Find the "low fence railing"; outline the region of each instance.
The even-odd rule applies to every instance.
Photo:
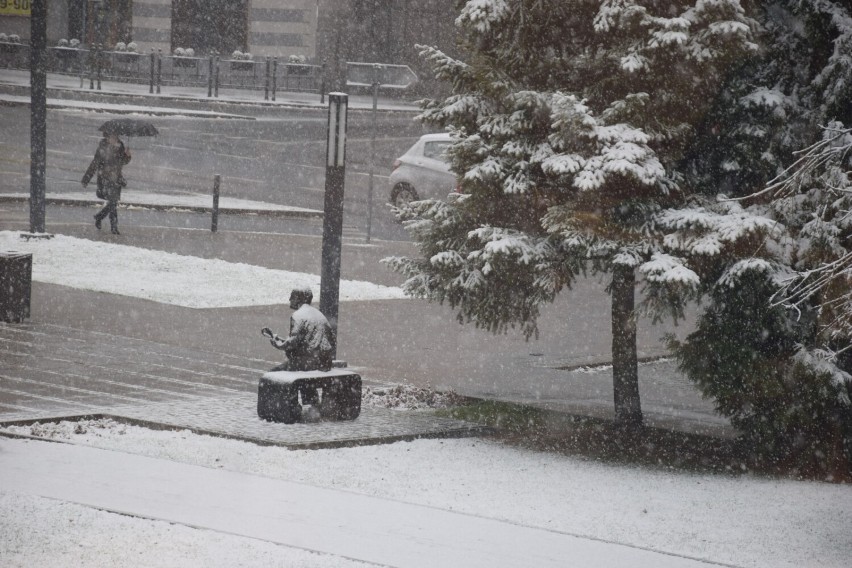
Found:
[[[323,67],[315,65],[286,63],[273,58],[257,60],[236,60],[213,57],[194,57],[120,51],[99,50],[95,45],[87,48],[48,47],[47,72],[81,77],[81,87],[86,79],[92,88],[100,88],[100,80],[107,80],[149,84],[151,92],[160,92],[163,86],[173,86],[207,88],[209,96],[218,96],[218,87],[254,90],[264,90],[266,99],[271,94],[274,101],[276,91],[321,93],[323,86]],[[0,42],[0,68],[28,70],[30,65],[30,46],[26,44]]]

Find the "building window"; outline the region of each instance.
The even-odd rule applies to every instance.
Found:
[[[214,53],[229,55],[235,50],[245,50],[247,45],[248,27],[248,0],[172,0],[172,50],[181,47],[185,48],[192,47],[198,55]]]
[[[80,39],[87,44],[100,43],[110,48],[118,42],[128,42],[132,40],[132,0],[71,0],[69,4],[68,31],[69,37]]]

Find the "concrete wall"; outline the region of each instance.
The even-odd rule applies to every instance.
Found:
[[[133,41],[137,43],[139,52],[148,53],[151,49],[160,50],[165,54],[171,53],[171,23],[172,5],[171,0],[134,0],[132,4],[132,30]]]
[[[248,49],[254,56],[272,56],[283,58],[293,55],[302,55],[310,59],[315,56],[316,50],[317,9],[315,0],[251,0],[248,4]],[[139,47],[140,52],[149,52],[151,48],[168,53],[176,46],[171,46],[172,6],[171,0],[133,0],[133,39]]]
[[[300,55],[312,60],[316,55],[317,5],[316,0],[250,0],[249,5],[249,27],[248,42],[249,50],[253,55],[286,58],[291,55]]]

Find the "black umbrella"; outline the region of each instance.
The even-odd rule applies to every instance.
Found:
[[[107,134],[112,134],[128,136],[154,136],[158,135],[157,129],[150,123],[144,120],[127,118],[110,119],[98,128],[98,130]]]

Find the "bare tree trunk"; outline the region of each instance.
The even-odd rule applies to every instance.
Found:
[[[612,296],[612,345],[615,418],[617,424],[629,427],[640,427],[643,420],[639,395],[636,335],[636,322],[634,316],[635,273],[632,267],[615,265],[613,269]]]

